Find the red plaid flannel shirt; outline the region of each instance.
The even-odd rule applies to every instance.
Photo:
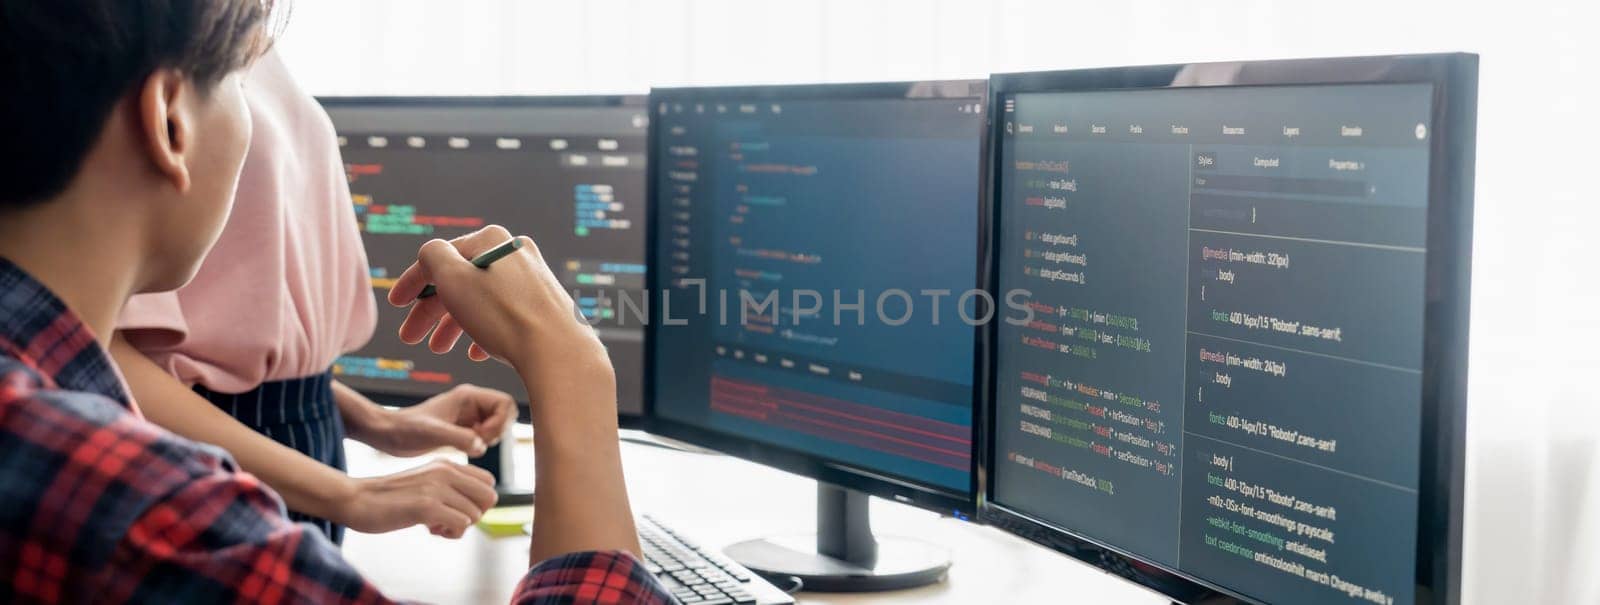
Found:
[[[10,262],[0,258],[0,578],[0,602],[249,602],[382,603],[388,600],[350,566],[320,532],[287,521],[280,498],[251,475],[238,471],[225,451],[180,438],[144,420],[133,408],[120,376],[87,327],[48,290]],[[557,557],[532,568],[518,587],[514,603],[617,603],[660,604],[675,602],[632,556],[621,552],[587,552]]]

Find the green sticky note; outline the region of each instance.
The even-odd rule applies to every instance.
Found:
[[[499,507],[486,511],[483,517],[477,523],[478,528],[493,537],[504,537],[524,535],[523,527],[532,521],[534,514],[534,509],[531,505]]]

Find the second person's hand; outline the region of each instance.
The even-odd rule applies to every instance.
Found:
[[[463,384],[452,388],[417,405],[376,414],[366,421],[352,420],[349,429],[350,436],[391,455],[402,457],[416,456],[440,447],[452,447],[467,453],[469,457],[482,456],[488,447],[496,444],[506,429],[517,417],[516,402],[511,395],[498,390]]]
[[[459,538],[497,502],[493,476],[483,469],[441,460],[434,461],[393,475],[365,478],[350,478],[345,492],[335,505],[330,519],[362,533],[382,533],[425,524],[433,534],[452,539]]]

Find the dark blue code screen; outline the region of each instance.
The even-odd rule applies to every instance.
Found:
[[[960,492],[971,490],[974,327],[961,316],[972,308],[976,274],[983,98],[816,98],[758,102],[735,98],[658,103],[656,265],[666,304],[655,342],[656,414],[696,426],[794,450],[878,473]]]
[[[994,501],[1050,524],[1253,598],[1293,603],[1410,603],[1414,595],[1421,431],[1422,361],[1431,94],[1430,85],[1354,85],[1014,94],[1002,99],[999,180],[998,289],[1026,291],[1031,321],[998,326]]]

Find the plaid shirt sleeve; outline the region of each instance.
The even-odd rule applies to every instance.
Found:
[[[113,564],[120,575],[137,579],[138,589],[177,602],[235,601],[240,602],[377,603],[388,601],[350,566],[322,533],[286,521],[278,511],[276,498],[261,488],[252,475],[215,472],[186,481],[152,506],[131,527]],[[548,560],[532,568],[518,587],[514,604],[563,604],[592,603],[654,605],[674,603],[654,577],[628,553],[610,551],[574,553]]]
[[[184,440],[139,418],[114,401],[95,394],[42,388],[32,373],[0,359],[0,517],[0,572],[10,583],[0,585],[0,602],[113,602],[388,603],[388,599],[362,577],[321,533],[287,521],[277,496],[249,474],[238,472],[222,450]],[[608,603],[654,605],[674,602],[658,582],[629,555],[613,551],[568,554],[535,566],[517,588],[516,603]]]
[[[320,532],[287,521],[280,512],[279,501],[252,476],[213,468],[179,483],[150,506],[129,529],[112,564],[119,576],[129,578],[137,593],[160,595],[162,600],[177,602],[231,602],[384,603],[389,601],[350,566]],[[672,602],[658,582],[629,554],[618,552],[584,552],[557,557],[532,568],[519,586],[513,601],[518,604],[601,603],[660,605]]]
[[[569,554],[544,561],[532,569],[520,584],[513,600],[515,605],[586,603],[664,605],[678,602],[670,596],[653,576],[630,554],[618,551],[601,551]]]
[[[374,586],[364,580],[321,533],[287,521],[279,510],[277,498],[261,487],[252,475],[227,472],[213,472],[191,477],[155,500],[131,526],[117,548],[111,564],[114,575],[107,583],[113,594],[135,597],[148,596],[167,602],[263,602],[366,603],[388,602]]]

